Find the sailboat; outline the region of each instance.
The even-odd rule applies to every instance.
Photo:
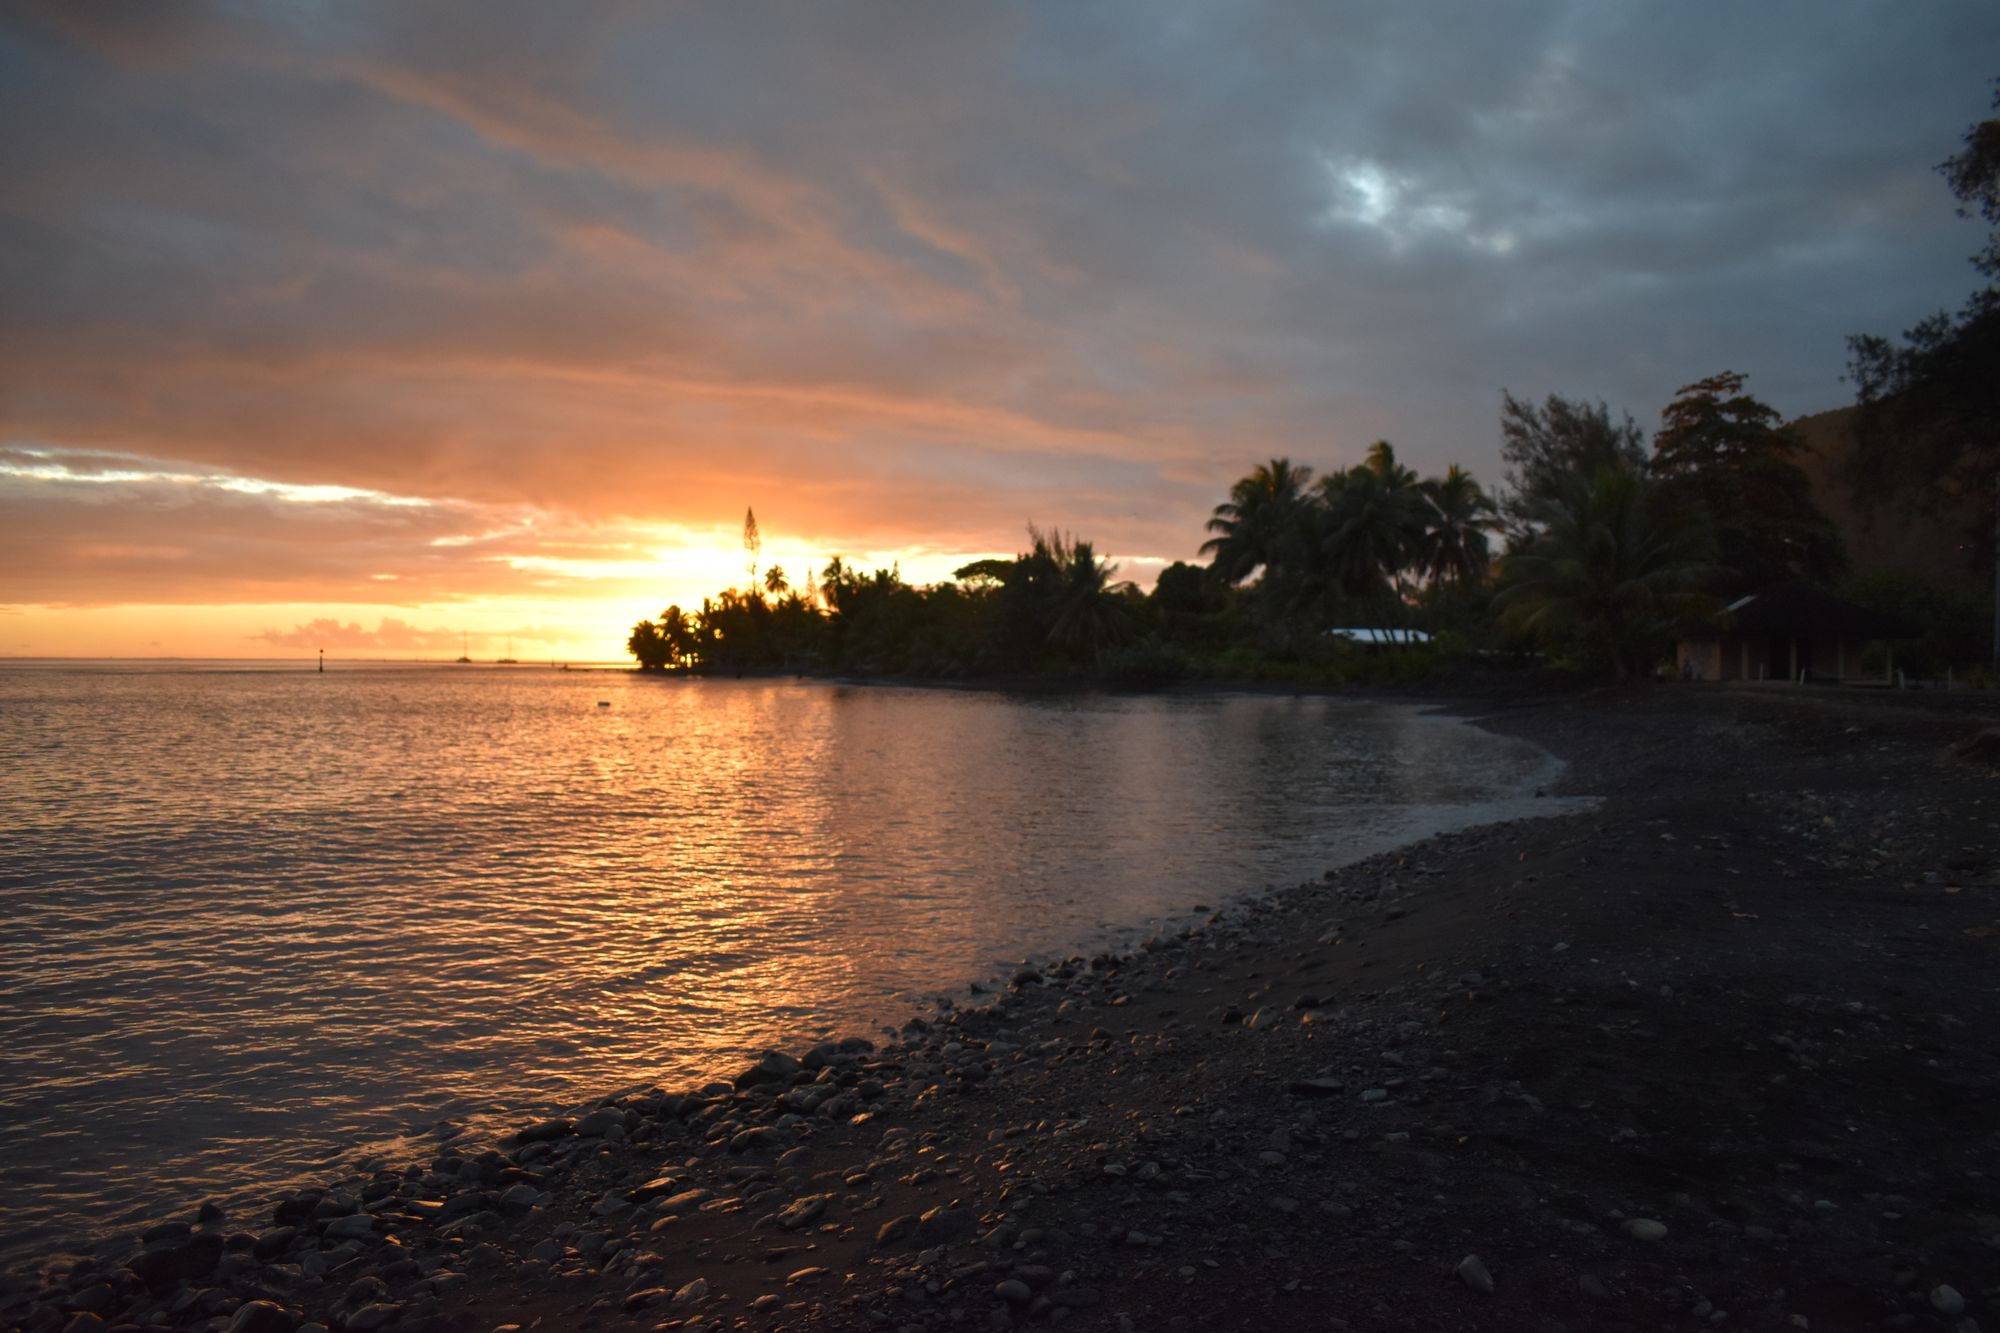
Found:
[[[462,653],[456,660],[456,664],[470,664],[471,660],[469,656],[469,635],[462,634]]]
[[[496,660],[498,664],[504,664],[509,665],[516,664],[516,660],[511,656],[511,637],[507,641],[507,651],[508,655]]]

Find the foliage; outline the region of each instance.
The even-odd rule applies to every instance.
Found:
[[[1878,334],[1849,337],[1849,376],[1857,389],[1859,447],[1855,458],[1856,480],[1865,495],[1897,490],[1936,503],[1968,494],[1990,495],[2000,488],[2000,334],[2000,160],[2000,118],[1990,118],[1967,129],[1962,149],[1937,167],[1957,199],[1960,216],[1983,218],[1990,228],[1984,247],[1970,261],[1988,283],[1972,293],[1956,316],[1941,311],[1904,332],[1900,344]],[[1984,557],[1992,557],[1991,534],[1983,523],[1974,538]],[[1996,80],[1994,107],[2000,111],[2000,80]]]
[[[1525,540],[1533,526],[1532,511],[1552,499],[1576,476],[1590,476],[1603,467],[1642,467],[1646,458],[1643,433],[1628,413],[1614,423],[1608,405],[1550,395],[1541,407],[1503,391],[1501,419],[1501,458],[1507,469],[1504,478],[1508,490],[1501,506],[1511,537]]]
[[[1681,621],[1714,613],[1715,602],[1702,591],[1714,573],[1711,541],[1693,516],[1666,504],[1660,487],[1638,466],[1611,464],[1589,473],[1573,472],[1556,479],[1525,514],[1536,535],[1505,558],[1496,604],[1510,623],[1584,668],[1612,667],[1621,678],[1648,671],[1664,654]]]
[[[1653,474],[1664,481],[1667,504],[1697,512],[1711,524],[1717,541],[1719,562],[1731,571],[1728,592],[1736,594],[1767,586],[1791,576],[1824,583],[1844,572],[1846,561],[1839,533],[1813,500],[1810,480],[1793,460],[1802,444],[1797,435],[1783,426],[1776,410],[1744,392],[1745,375],[1726,370],[1681,388],[1662,414],[1662,427],[1654,440]]]
[[[1987,657],[1990,647],[1988,636],[1990,610],[1981,594],[1963,585],[1951,585],[1907,571],[1885,569],[1853,578],[1842,591],[1854,603],[1910,622],[1922,631],[1918,639],[1895,644],[1895,661],[1910,677],[1941,678],[1947,668],[1966,668]]]

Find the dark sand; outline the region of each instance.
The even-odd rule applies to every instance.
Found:
[[[7,1310],[4,1327],[290,1329],[302,1316],[335,1328],[634,1328],[1525,1329],[1954,1329],[2000,1321],[2000,775],[1953,749],[2000,714],[1994,698],[1654,686],[1468,705],[1485,726],[1535,739],[1572,763],[1564,791],[1604,797],[1597,810],[1438,837],[1252,905],[1135,957],[1045,965],[1001,996],[976,995],[899,1043],[723,1096],[634,1096],[584,1128],[618,1124],[609,1139],[549,1126],[547,1144],[453,1145],[434,1162],[300,1196],[284,1214],[231,1217],[155,1242],[131,1275],[116,1255]]]

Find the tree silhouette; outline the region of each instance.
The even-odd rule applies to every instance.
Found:
[[[1425,518],[1425,530],[1419,542],[1415,561],[1423,574],[1435,582],[1461,584],[1483,579],[1492,561],[1488,534],[1499,526],[1496,507],[1472,476],[1454,463],[1442,478],[1432,478],[1421,484],[1430,511]]]
[[[1276,457],[1233,485],[1228,499],[1216,506],[1206,528],[1215,535],[1202,543],[1200,553],[1210,556],[1213,568],[1227,581],[1238,584],[1263,567],[1269,576],[1297,572],[1310,558],[1308,487],[1312,477],[1311,469]]]
[[[1621,679],[1648,669],[1662,656],[1679,622],[1712,613],[1715,603],[1702,591],[1715,572],[1708,534],[1691,515],[1667,505],[1658,485],[1638,467],[1614,465],[1570,474],[1553,481],[1527,516],[1537,531],[1527,545],[1506,556],[1497,603],[1507,620],[1557,652],[1574,654],[1586,664],[1612,665]]]

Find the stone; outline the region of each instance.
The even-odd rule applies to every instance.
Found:
[[[626,1128],[626,1114],[621,1108],[603,1107],[584,1117],[576,1126],[578,1136],[603,1138],[609,1136],[614,1128],[622,1138]]]
[[[813,1266],[794,1271],[786,1277],[786,1285],[796,1285],[817,1281],[827,1275],[828,1271],[825,1267]]]
[[[736,1076],[734,1083],[739,1090],[766,1084],[787,1083],[804,1068],[797,1059],[785,1053],[776,1051],[766,1051],[755,1063]]]
[[[891,1219],[880,1226],[877,1231],[875,1243],[879,1246],[891,1244],[910,1234],[916,1228],[919,1219],[915,1215],[905,1214]]]
[[[351,1312],[341,1322],[343,1328],[351,1333],[369,1333],[384,1326],[396,1318],[401,1312],[400,1306],[390,1303],[382,1302],[365,1305]]]
[[[690,1210],[712,1197],[712,1191],[705,1188],[693,1188],[666,1198],[655,1205],[653,1210],[659,1213],[675,1213]]]
[[[916,1238],[920,1243],[929,1246],[959,1238],[969,1233],[974,1225],[974,1218],[969,1209],[938,1206],[924,1212],[916,1223]]]
[[[695,1278],[677,1290],[672,1299],[672,1305],[682,1307],[694,1305],[706,1298],[709,1289],[705,1278]]]
[[[239,1307],[227,1328],[226,1333],[291,1333],[297,1327],[298,1317],[272,1302],[263,1300],[252,1300]]]
[[[367,1214],[354,1214],[329,1220],[324,1229],[324,1234],[328,1237],[338,1239],[356,1239],[372,1237],[375,1229],[375,1219]]]
[[[224,1246],[222,1237],[210,1233],[191,1236],[184,1244],[159,1246],[145,1250],[126,1262],[125,1267],[150,1289],[158,1291],[182,1281],[202,1278],[212,1272],[222,1257]]]
[[[814,1222],[825,1212],[831,1196],[827,1194],[818,1194],[799,1198],[778,1215],[778,1225],[787,1230],[795,1230]]]
[[[1341,1079],[1326,1077],[1316,1077],[1292,1081],[1287,1086],[1287,1091],[1295,1095],[1310,1097],[1321,1097],[1332,1096],[1344,1091],[1345,1085]]]
[[[554,1118],[539,1122],[518,1131],[514,1136],[517,1142],[524,1143],[545,1142],[571,1135],[576,1132],[576,1122],[567,1118]]]
[[[1633,1239],[1645,1242],[1654,1242],[1664,1239],[1668,1234],[1668,1228],[1658,1220],[1638,1218],[1625,1222],[1624,1229]]]
[[[1030,1287],[1024,1282],[1013,1278],[999,1281],[995,1286],[994,1295],[1011,1305],[1025,1304],[1032,1299],[1033,1293]]]
[[[1948,1284],[1940,1284],[1932,1289],[1929,1296],[1930,1303],[1934,1309],[1948,1317],[1963,1313],[1966,1303],[1963,1297],[1955,1288]]]
[[[1464,1285],[1483,1294],[1492,1294],[1494,1290],[1494,1280],[1483,1263],[1477,1255],[1466,1255],[1455,1268],[1454,1273]]]
[[[1585,1274],[1580,1277],[1578,1281],[1579,1290],[1585,1295],[1598,1300],[1608,1299],[1610,1294],[1606,1284],[1595,1275]]]

